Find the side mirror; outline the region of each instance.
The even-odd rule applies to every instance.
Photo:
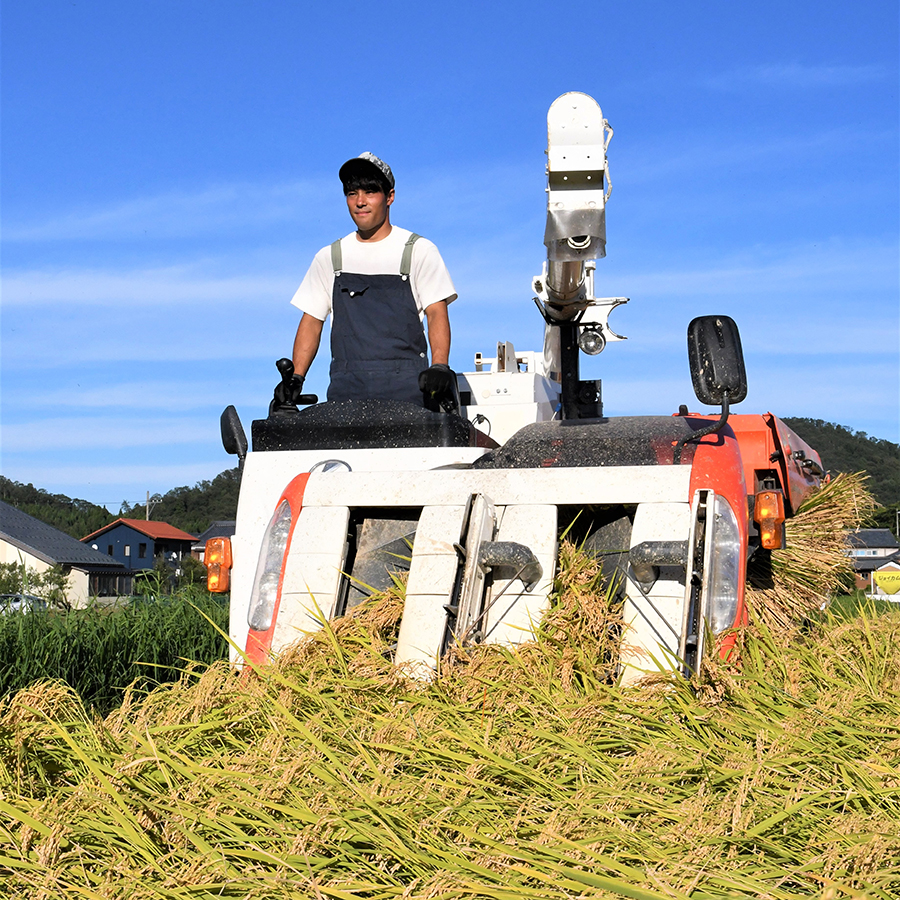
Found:
[[[692,320],[688,327],[688,354],[693,387],[699,402],[708,405],[724,405],[726,391],[728,404],[735,404],[745,399],[747,391],[747,381],[739,332],[736,323],[729,316],[702,316]]]
[[[234,406],[230,404],[223,412],[220,419],[221,436],[224,449],[228,454],[237,455],[241,464],[247,454],[248,444],[247,439],[238,414]]]

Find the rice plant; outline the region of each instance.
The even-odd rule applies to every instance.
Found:
[[[227,630],[227,608],[213,596],[200,591],[180,591],[177,595],[143,598],[111,608],[95,606],[79,610],[22,613],[0,616],[0,698],[46,678],[60,681],[72,688],[88,707],[105,714],[121,702],[125,689],[135,682],[135,689],[147,690],[163,682],[177,680],[187,663],[206,665],[227,656],[227,643],[220,630]]]
[[[813,493],[801,504],[796,514],[785,523],[787,548],[770,552],[758,550],[751,559],[748,568],[749,599],[756,615],[777,629],[791,632],[811,616],[815,616],[832,597],[853,590],[853,565],[847,551],[847,534],[865,525],[871,516],[875,502],[865,485],[866,475],[858,474],[840,474]]]
[[[297,645],[268,670],[241,679],[224,662],[143,695],[132,690],[106,719],[93,718],[75,693],[58,683],[41,683],[10,697],[0,707],[0,897],[59,898],[448,898],[776,898],[896,898],[900,884],[900,615],[825,620],[786,643],[763,621],[741,635],[740,666],[710,660],[695,682],[663,676],[624,690],[608,677],[608,658],[619,627],[594,563],[566,547],[553,610],[534,642],[513,651],[483,646],[452,660],[430,684],[410,683],[390,665],[389,652],[402,608],[402,584]]]

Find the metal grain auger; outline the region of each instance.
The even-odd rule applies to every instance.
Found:
[[[391,584],[394,573],[408,571],[404,606],[394,663],[427,678],[453,644],[492,642],[513,645],[529,639],[549,606],[560,536],[565,530],[602,560],[624,603],[625,630],[618,670],[626,682],[658,669],[694,671],[712,637],[723,654],[730,649],[729,633],[745,622],[744,589],[748,555],[783,546],[783,523],[824,474],[818,455],[773,415],[729,415],[729,405],[745,399],[746,383],[738,329],[726,315],[695,318],[687,330],[694,389],[701,403],[723,407],[719,417],[689,413],[685,405],[674,415],[604,418],[600,382],[580,379],[579,352],[596,353],[621,338],[608,325],[609,313],[628,299],[594,297],[594,260],[605,256],[605,208],[610,188],[606,154],[612,131],[592,97],[571,92],[555,100],[548,114],[547,261],[531,287],[545,324],[543,351],[520,353],[503,341],[491,359],[476,353],[474,371],[459,374],[459,413],[436,412],[394,401],[314,402],[302,409],[283,403],[252,424],[252,452],[233,406],[222,415],[223,444],[244,466],[235,535],[207,546],[210,590],[231,590],[231,631],[236,661],[264,665],[272,655]]]

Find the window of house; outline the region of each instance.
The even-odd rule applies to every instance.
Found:
[[[124,555],[126,558],[130,557],[130,545],[124,545]]]
[[[147,550],[147,543],[139,543],[139,550],[138,555],[140,559],[145,559]]]
[[[107,548],[107,554],[111,556],[113,555],[113,545],[108,545]]]

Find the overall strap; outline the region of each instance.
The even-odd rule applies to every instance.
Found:
[[[410,276],[413,247],[415,243],[421,236],[412,232],[404,247],[400,267],[400,275],[406,277]]]
[[[415,243],[421,236],[412,232],[404,246],[401,259],[400,270],[400,275],[409,277],[411,270],[411,266],[413,247]],[[330,245],[331,260],[334,273],[339,274],[342,270],[342,259],[341,240],[339,239]]]

